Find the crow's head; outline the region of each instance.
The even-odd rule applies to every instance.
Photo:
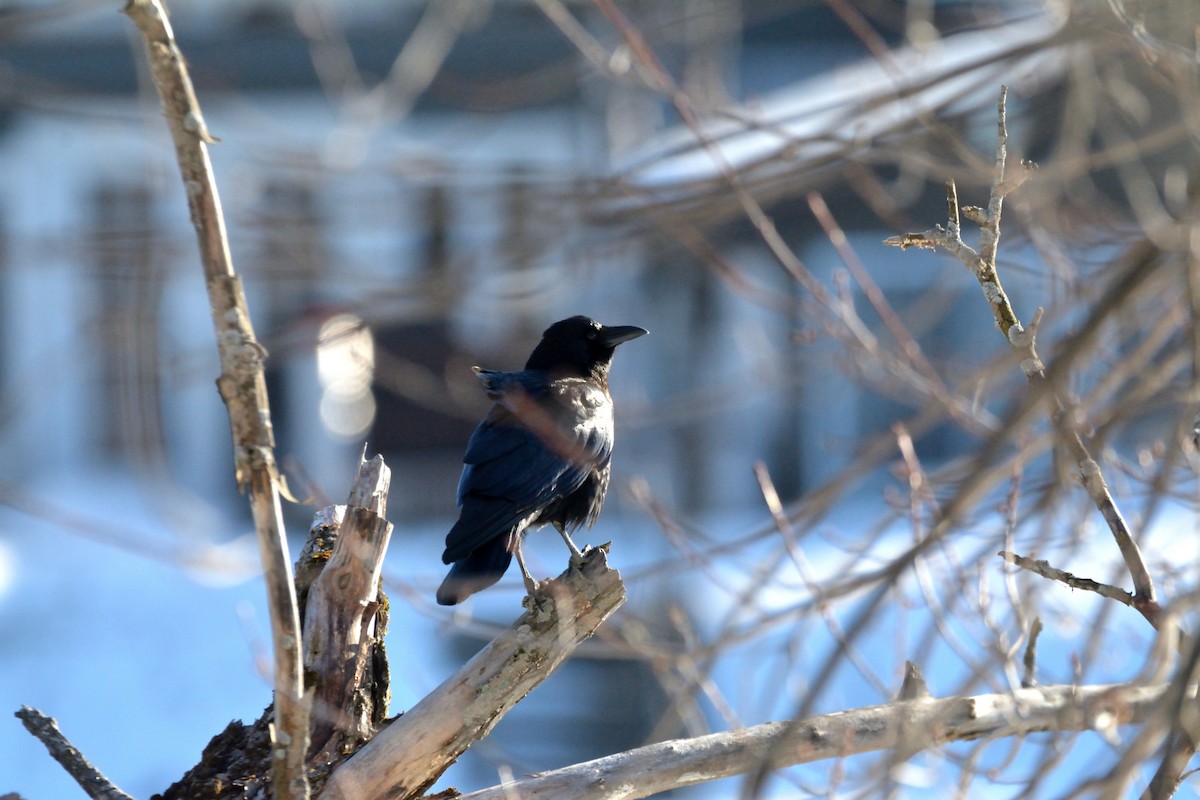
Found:
[[[525,368],[566,372],[581,377],[605,378],[616,347],[620,344],[648,333],[645,329],[634,326],[604,326],[585,316],[575,316],[553,324],[543,333],[543,337],[527,361]]]

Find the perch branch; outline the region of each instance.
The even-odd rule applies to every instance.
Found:
[[[320,796],[324,800],[354,800],[379,797],[412,798],[421,794],[467,749],[488,734],[496,723],[518,702],[551,673],[625,601],[624,586],[618,573],[607,566],[606,548],[586,550],[582,563],[542,586],[537,595],[526,600],[528,609],[514,624],[408,712],[400,716],[333,773]]]
[[[274,707],[273,790],[276,797],[304,798],[309,796],[304,761],[308,745],[309,710],[303,698],[299,620],[279,496],[280,485],[263,366],[266,352],[255,338],[240,278],[235,273],[207,146],[213,139],[208,133],[185,63],[161,0],[129,0],[124,10],[141,32],[150,69],[174,145],[192,221],[197,233],[221,366],[217,387],[229,414],[233,442],[236,481],[249,494],[267,589],[274,650]]]
[[[1051,386],[1043,363],[1036,351],[1036,335],[1042,312],[1040,308],[1028,328],[1022,325],[1000,281],[996,266],[1003,199],[1028,178],[1032,165],[1026,163],[1019,178],[1010,178],[1007,169],[1006,87],[1001,87],[998,103],[998,133],[993,181],[987,209],[960,205],[954,181],[947,182],[948,224],[920,233],[910,233],[885,239],[885,244],[905,249],[912,247],[931,249],[941,248],[963,262],[977,279],[999,328],[1017,355],[1023,372],[1029,380],[1050,393],[1055,407],[1054,418],[1080,475],[1085,490],[1106,521],[1131,576],[1134,588],[1131,604],[1153,625],[1157,626],[1160,614],[1153,582],[1148,569],[1099,467],[1071,420],[1073,411]],[[959,218],[960,213],[980,226],[980,248],[978,252],[962,241]]]
[[[1010,737],[1045,731],[1113,731],[1119,725],[1138,724],[1154,713],[1166,687],[1117,685],[1087,686],[1063,685],[1019,689],[1010,693],[938,699],[924,698],[818,716],[800,721],[772,723],[699,737],[663,742],[459,796],[457,800],[592,800],[615,797],[631,800],[690,785],[752,772],[764,765],[774,768],[900,748],[912,753],[949,742]]]
[[[52,756],[93,800],[133,800],[130,796],[119,789],[81,754],[62,733],[54,719],[31,707],[24,706],[15,713],[29,733],[42,742]]]

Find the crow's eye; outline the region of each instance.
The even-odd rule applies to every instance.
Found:
[[[594,328],[590,328],[586,335],[588,339],[595,339],[597,335],[598,331]]]

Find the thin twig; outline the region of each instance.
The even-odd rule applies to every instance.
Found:
[[[1118,587],[1098,582],[1089,578],[1081,578],[1069,572],[1054,567],[1044,560],[1039,560],[1006,551],[1001,551],[997,554],[1007,563],[1032,572],[1050,580],[1058,581],[1071,588],[1095,593],[1136,609],[1135,599],[1132,594]]]
[[[956,398],[951,398],[949,390],[935,368],[925,355],[916,339],[907,328],[850,245],[845,232],[837,222],[820,192],[810,192],[806,198],[810,209],[822,228],[827,238],[900,348],[900,352],[905,359],[911,362],[914,370],[927,381],[930,393],[954,413],[962,411]]]
[[[51,755],[93,800],[133,800],[117,787],[88,761],[70,742],[62,733],[54,719],[31,707],[23,706],[15,714],[30,734],[43,743]]]
[[[607,50],[568,9],[562,0],[534,0],[535,4],[587,61],[604,74],[615,77],[617,72],[612,68],[613,57]]]
[[[219,197],[206,145],[215,140],[209,135],[181,52],[176,42],[162,0],[129,0],[124,10],[142,34],[151,71],[175,147],[192,221],[198,238],[221,365],[217,386],[229,414],[233,439],[236,481],[243,490],[248,489],[266,582],[274,648],[274,736],[272,786],[276,798],[307,798],[309,793],[305,768],[310,712],[303,697],[299,619],[280,501],[280,478],[274,456],[274,441],[266,390],[264,367],[265,351],[255,338],[240,278],[234,270]]]
[[[1040,616],[1035,616],[1031,624],[1023,661],[1024,670],[1021,684],[1023,688],[1029,688],[1037,685],[1036,673],[1037,657],[1037,645],[1038,639],[1043,629],[1043,625]]]
[[[845,652],[850,663],[857,669],[864,679],[878,691],[881,696],[887,696],[887,688],[882,680],[876,675],[867,661],[855,647],[852,641],[847,640],[831,605],[820,601],[820,582],[813,573],[797,541],[796,533],[787,517],[775,486],[765,463],[757,461],[753,470],[765,503],[785,544],[785,548],[808,592],[818,599],[815,606],[831,637]]]

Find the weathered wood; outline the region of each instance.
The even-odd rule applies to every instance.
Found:
[[[595,800],[606,798],[633,800],[677,788],[759,770],[889,750],[911,753],[947,742],[1009,737],[1044,731],[1096,730],[1108,736],[1119,726],[1144,722],[1152,714],[1161,713],[1160,702],[1167,687],[1126,685],[1094,686],[1065,685],[1020,689],[1010,693],[942,699],[924,698],[828,714],[792,722],[776,722],[701,737],[663,742],[459,796],[459,800]]]
[[[582,641],[591,636],[603,621],[625,601],[625,589],[618,573],[607,566],[606,549],[588,549],[579,567],[569,569],[555,580],[544,583],[535,597],[526,600],[528,610],[506,631],[472,658],[462,669],[381,732],[333,773],[320,796],[324,800],[365,800],[382,797],[413,798],[429,787],[463,752],[486,735],[505,714],[558,667]]]
[[[393,527],[381,514],[385,510],[390,471],[378,455],[370,461],[360,461],[359,473],[327,561],[312,584],[305,603],[304,666],[314,689],[311,763],[321,764],[348,753],[372,737],[386,715],[387,674],[376,675],[376,664],[387,661],[377,656],[383,645],[383,631],[377,616],[381,610],[386,616],[386,598],[380,590],[380,574]]]
[[[369,461],[360,461],[358,474],[349,495],[352,502],[368,503],[370,508],[327,507],[316,512],[308,537],[295,565],[297,594],[309,628],[305,632],[306,654],[313,653],[315,658],[306,665],[307,688],[321,699],[313,713],[314,728],[323,738],[319,744],[314,743],[306,774],[316,788],[345,755],[371,736],[383,722],[387,712],[389,678],[383,640],[387,625],[387,599],[379,584],[381,566],[392,528],[380,515],[385,511],[391,473],[379,455]],[[161,800],[239,800],[261,797],[271,769],[273,708],[268,707],[257,721],[248,725],[235,720],[207,744],[200,762],[161,796]],[[309,643],[310,635],[322,643],[316,649]],[[333,713],[322,713],[327,706]]]

